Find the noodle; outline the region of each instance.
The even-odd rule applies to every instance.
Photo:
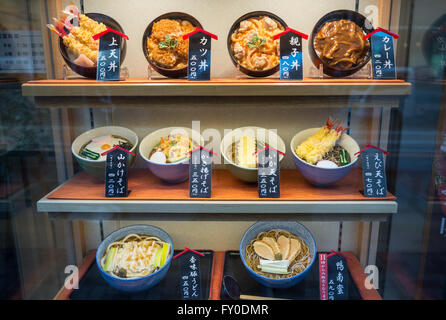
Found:
[[[308,245],[299,237],[290,232],[284,230],[278,229],[274,229],[269,231],[259,233],[254,239],[252,239],[246,248],[245,257],[246,264],[254,271],[258,274],[269,278],[278,279],[289,278],[297,275],[302,272],[310,265],[312,257]],[[260,258],[254,250],[253,245],[255,241],[259,241],[265,237],[271,237],[277,240],[281,235],[286,237],[295,239],[299,241],[301,246],[301,250],[300,251],[293,261],[290,262],[289,270],[288,274],[276,274],[272,273],[264,272],[258,267],[260,262]]]
[[[103,256],[100,261],[100,266],[108,273],[123,278],[133,278],[146,276],[153,273],[159,269],[165,263],[161,262],[164,257],[164,262],[170,251],[170,246],[157,237],[146,235],[129,234],[124,238],[110,244],[105,251]]]

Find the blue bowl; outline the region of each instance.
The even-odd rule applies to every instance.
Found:
[[[162,164],[150,161],[148,157],[155,145],[159,142],[161,138],[164,138],[173,133],[180,133],[186,135],[192,139],[196,145],[203,145],[203,139],[198,132],[184,127],[169,127],[167,128],[160,129],[149,134],[141,141],[139,148],[139,153],[146,163],[152,173],[159,178],[168,183],[180,183],[186,181],[189,177],[189,158],[179,162]]]
[[[96,253],[96,263],[101,274],[101,275],[108,284],[119,290],[129,292],[137,292],[149,289],[159,283],[166,275],[170,267],[174,251],[172,239],[165,231],[157,227],[149,225],[132,225],[117,230],[108,235],[99,246]],[[100,260],[109,244],[123,238],[131,233],[149,235],[158,237],[163,241],[170,244],[170,254],[164,266],[154,273],[140,278],[120,278],[104,271],[100,264]]]
[[[296,134],[291,141],[290,145],[295,165],[307,181],[314,185],[323,187],[331,185],[343,179],[350,171],[359,158],[354,154],[360,150],[359,146],[353,138],[344,133],[338,141],[337,143],[349,153],[351,160],[351,164],[336,168],[322,168],[308,163],[297,156],[295,152],[296,148],[305,140],[317,132],[321,128],[313,128],[304,130]]]
[[[240,256],[245,267],[252,278],[264,286],[272,288],[286,288],[291,287],[299,283],[306,277],[314,262],[317,250],[315,240],[312,234],[306,227],[299,223],[294,221],[265,221],[263,222],[258,222],[247,229],[242,238],[240,244]],[[271,230],[273,229],[281,229],[292,233],[302,238],[303,241],[308,245],[311,256],[311,263],[304,271],[299,274],[289,278],[279,279],[273,279],[260,275],[254,271],[246,264],[245,257],[246,248],[252,239],[254,239],[259,233]]]

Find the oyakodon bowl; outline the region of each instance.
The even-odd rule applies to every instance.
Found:
[[[105,175],[106,159],[100,160],[94,160],[82,157],[80,154],[81,149],[94,138],[109,135],[115,135],[126,139],[131,142],[133,146],[130,150],[134,154],[136,151],[138,141],[138,137],[136,133],[131,130],[124,127],[116,126],[103,126],[105,127],[100,127],[89,130],[80,135],[73,141],[71,149],[72,153],[81,167],[89,174],[96,177],[101,180],[105,180]],[[129,155],[129,161],[130,167],[134,162],[136,157],[130,154]]]
[[[170,12],[162,15],[156,18],[150,22],[143,34],[142,41],[142,47],[144,55],[151,67],[157,72],[166,77],[173,78],[181,78],[187,76],[187,67],[179,69],[171,69],[159,66],[156,62],[150,59],[150,53],[147,47],[147,39],[151,36],[152,32],[153,24],[158,21],[162,19],[166,19],[185,20],[191,22],[193,26],[203,28],[200,22],[194,17],[186,13],[180,12]]]
[[[239,64],[232,51],[232,44],[231,37],[234,32],[240,27],[240,22],[241,22],[247,19],[263,16],[267,16],[273,19],[282,25],[286,30],[287,25],[283,19],[276,15],[272,13],[265,11],[255,11],[246,14],[237,19],[231,27],[228,34],[227,41],[227,46],[228,52],[232,62],[236,67],[238,66],[240,71],[249,76],[256,77],[267,77],[279,71],[280,63],[276,66],[272,68],[265,70],[254,70],[246,68]]]
[[[324,24],[331,21],[337,21],[343,19],[352,21],[358,25],[364,32],[364,35],[373,32],[374,30],[373,26],[367,18],[361,14],[357,12],[349,10],[337,10],[328,13],[321,18],[315,25],[312,31],[309,41],[309,55],[314,65],[318,68],[322,63],[324,74],[334,77],[346,77],[355,73],[364,67],[368,63],[371,58],[371,49],[369,49],[363,62],[348,69],[343,69],[330,66],[319,57],[314,47],[314,41],[317,34]]]
[[[242,181],[249,182],[257,182],[258,172],[258,168],[249,168],[243,167],[234,163],[228,153],[232,150],[231,148],[233,143],[238,142],[243,135],[248,135],[266,143],[273,148],[284,153],[287,151],[283,139],[274,132],[265,128],[248,126],[232,130],[225,135],[220,145],[220,151],[223,156],[225,164],[228,164],[228,168],[231,173]],[[279,153],[279,163],[283,160],[284,156]]]
[[[186,181],[189,177],[189,160],[187,157],[185,160],[173,163],[167,163],[163,164],[154,162],[149,160],[149,156],[155,145],[159,143],[161,138],[165,138],[170,134],[177,132],[186,135],[193,140],[194,144],[198,144],[203,145],[204,143],[203,139],[197,131],[184,127],[169,127],[167,128],[159,129],[147,135],[141,142],[139,148],[139,153],[146,163],[151,172],[156,176],[166,182],[171,183],[180,183]]]
[[[357,143],[353,138],[345,133],[343,133],[337,143],[340,146],[348,152],[351,160],[350,164],[341,167],[333,168],[322,168],[308,163],[297,156],[295,151],[298,146],[308,138],[316,133],[321,128],[313,128],[304,130],[296,134],[292,139],[290,145],[294,162],[297,168],[305,178],[309,182],[317,186],[329,186],[343,179],[350,171],[358,159],[356,152],[360,151],[359,145]]]
[[[307,276],[309,271],[314,263],[317,251],[316,243],[313,235],[305,226],[295,221],[262,221],[254,224],[246,230],[240,242],[240,256],[243,264],[252,278],[264,286],[274,288],[287,288],[295,285],[302,281]],[[292,277],[280,279],[274,279],[263,276],[257,273],[248,266],[245,260],[246,248],[253,239],[256,238],[259,233],[272,230],[275,229],[281,229],[299,236],[308,246],[311,256],[311,262],[304,271]]]
[[[62,56],[66,64],[75,72],[85,77],[94,79],[96,78],[97,68],[96,66],[92,67],[86,67],[75,64],[70,58],[70,55],[68,54],[68,50],[65,46],[61,37],[59,37],[59,49]],[[125,34],[124,30],[117,21],[110,17],[106,15],[98,13],[86,13],[85,15],[92,19],[109,27],[121,33]],[[121,45],[120,61],[122,66],[122,64],[125,58],[127,44],[126,39],[122,38]]]
[[[149,225],[134,225],[130,226],[124,227],[113,232],[106,237],[99,246],[96,253],[96,263],[102,277],[107,283],[116,289],[128,292],[137,292],[149,289],[159,283],[166,275],[170,267],[174,251],[173,242],[170,236],[163,230],[157,227]],[[108,273],[101,267],[100,261],[109,245],[114,242],[124,238],[129,234],[148,235],[157,237],[170,245],[170,253],[164,265],[157,271],[147,276],[135,278],[121,278]]]

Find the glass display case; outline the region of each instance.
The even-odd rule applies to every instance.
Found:
[[[446,213],[445,129],[446,5],[440,0],[234,1],[114,1],[22,0],[2,2],[0,10],[1,177],[1,299],[109,300],[114,299],[181,300],[278,299],[323,300],[446,299],[445,255]]]

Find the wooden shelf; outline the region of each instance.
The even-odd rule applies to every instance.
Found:
[[[345,179],[330,188],[317,188],[308,183],[297,170],[281,170],[281,199],[259,199],[257,193],[257,185],[241,182],[226,170],[214,170],[212,179],[213,183],[212,198],[202,199],[189,199],[188,182],[172,185],[164,183],[145,169],[132,169],[129,174],[129,189],[132,190],[129,197],[120,199],[104,198],[104,183],[82,172],[37,202],[38,211],[51,213],[56,218],[63,213],[73,213],[73,215],[64,215],[60,217],[78,219],[100,219],[104,218],[123,219],[127,215],[132,218],[150,216],[154,219],[216,220],[240,220],[256,218],[270,218],[288,219],[296,214],[311,216],[312,221],[319,214],[321,220],[359,220],[383,220],[386,215],[398,212],[396,199],[391,193],[384,198],[366,198],[360,192],[362,181],[360,169],[353,169]]]
[[[221,78],[208,81],[188,81],[184,79],[164,79],[158,80],[136,79],[128,79],[117,82],[99,82],[95,80],[83,79],[30,81],[22,86],[22,92],[24,96],[46,97],[92,97],[101,96],[134,97],[187,96],[310,96],[398,96],[411,95],[411,84],[402,80],[339,79],[319,79],[307,78],[302,81],[287,82],[272,78],[258,79],[231,79]]]
[[[366,275],[357,258],[352,251],[346,251],[340,253],[349,258],[347,261],[349,272],[354,283],[358,290],[360,297],[364,300],[383,300],[375,289],[367,289],[364,284],[366,281]],[[220,300],[221,298],[220,294],[222,285],[222,280],[224,275],[225,255],[225,251],[214,251],[213,253],[212,272],[210,282],[210,291],[209,300]],[[79,266],[79,281],[91,271],[90,268],[94,267],[96,250],[91,250],[87,255]],[[54,300],[70,300],[75,289],[68,289],[63,286],[59,291],[54,298]],[[99,283],[94,282],[97,287],[98,283],[103,289],[108,289],[106,282],[101,280]],[[317,271],[319,267],[315,264],[312,268],[316,268]],[[99,299],[99,296],[94,298]]]

